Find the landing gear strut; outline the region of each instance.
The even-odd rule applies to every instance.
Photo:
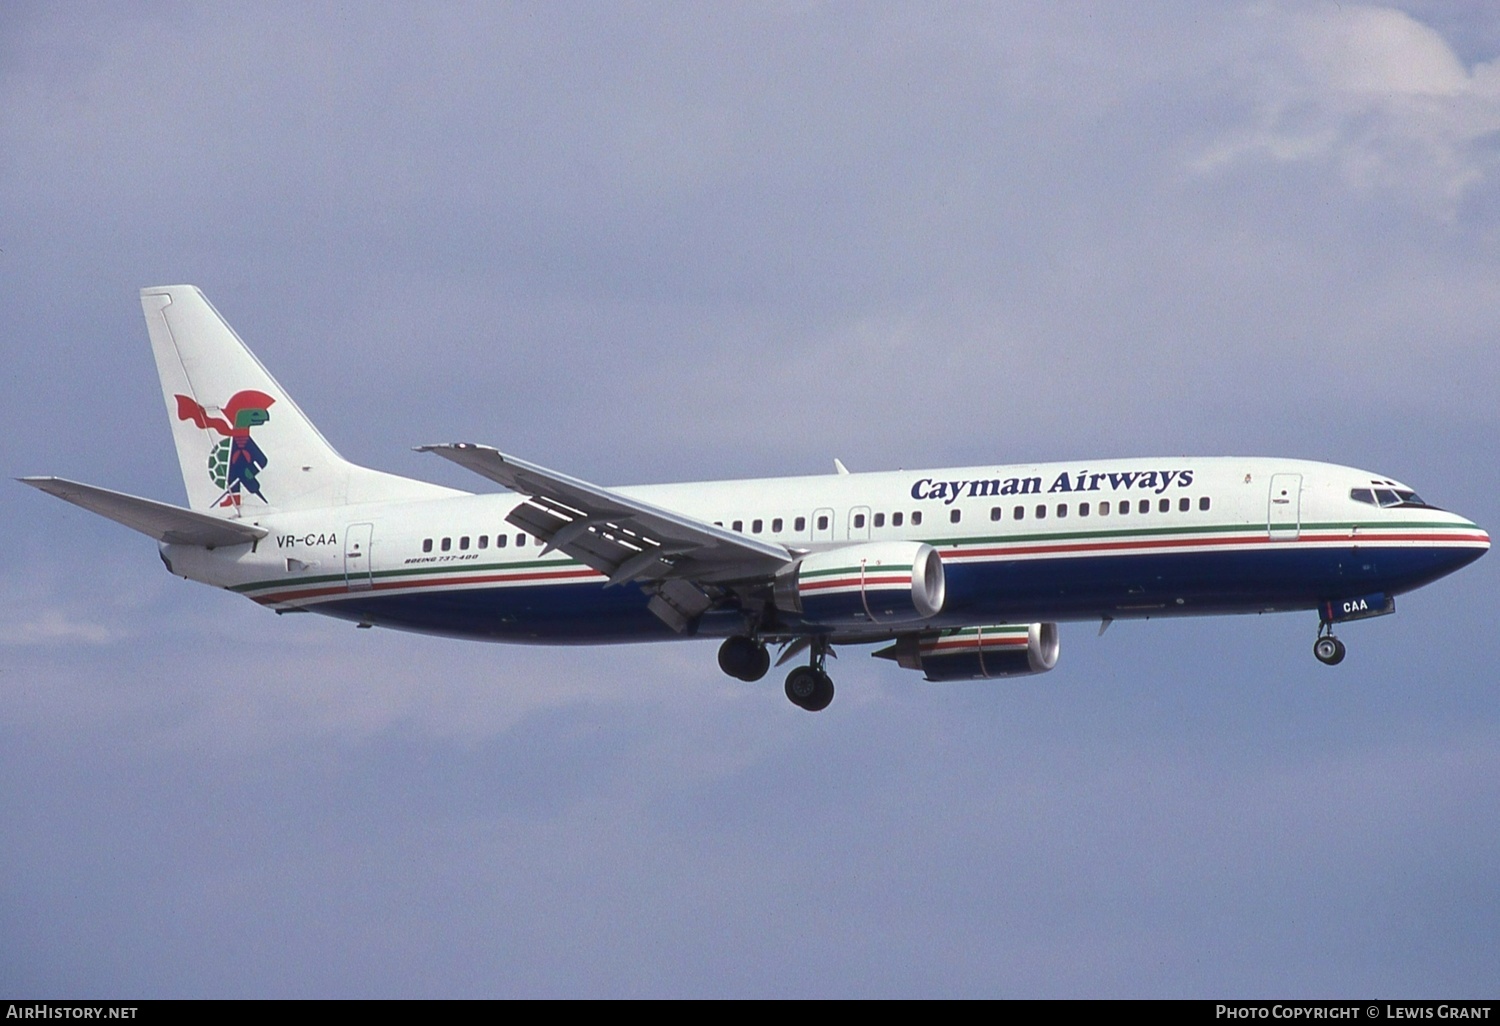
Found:
[[[1326,665],[1336,665],[1342,661],[1346,654],[1346,648],[1343,642],[1332,634],[1332,625],[1324,622],[1320,627],[1320,632],[1313,646],[1314,655],[1318,660]]]
[[[809,665],[793,669],[786,678],[785,693],[792,703],[809,712],[818,712],[828,707],[834,696],[834,684],[823,668],[829,648],[826,638],[816,638],[811,645],[812,656]]]
[[[770,667],[771,659],[765,645],[749,637],[735,636],[725,640],[721,646],[718,657],[720,667],[727,674],[743,681],[752,682],[763,678]]]

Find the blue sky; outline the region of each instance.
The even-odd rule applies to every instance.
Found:
[[[1500,309],[1500,17],[1482,5],[1164,4],[257,6],[15,3],[0,11],[0,418],[7,475],[54,473],[179,503],[183,495],[136,295],[143,284],[197,283],[347,457],[470,489],[476,479],[409,446],[451,439],[482,441],[603,484],[826,471],[836,455],[856,470],[1186,453],[1284,454],[1375,468],[1494,528]],[[1039,679],[938,687],[853,649],[837,662],[838,701],[818,717],[791,708],[774,679],[751,686],[721,676],[710,643],[595,649],[510,648],[447,642],[268,612],[165,574],[149,541],[14,484],[0,493],[0,992],[62,996],[897,996],[1492,996],[1500,954],[1500,729],[1491,559],[1401,601],[1398,616],[1347,628],[1350,657],[1335,671],[1311,659],[1312,615],[1064,627],[1060,667]]]

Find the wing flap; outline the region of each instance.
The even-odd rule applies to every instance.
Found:
[[[21,482],[163,542],[216,548],[251,543],[267,535],[267,529],[239,521],[228,520],[156,501],[56,477],[37,476],[16,479]]]
[[[686,580],[708,585],[770,577],[794,557],[783,546],[748,537],[714,525],[512,457],[489,447],[466,443],[419,446],[417,451],[435,453],[527,497],[508,517],[509,522],[542,538],[548,546],[562,551],[610,577],[610,583]]]

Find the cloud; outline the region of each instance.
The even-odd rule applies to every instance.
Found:
[[[1195,156],[1190,167],[1201,173],[1219,173],[1251,161],[1310,165],[1332,169],[1350,187],[1365,193],[1394,194],[1449,221],[1467,194],[1491,176],[1497,166],[1496,133],[1500,131],[1500,59],[1465,67],[1443,36],[1402,11],[1380,7],[1322,5],[1313,10],[1262,9],[1249,19],[1262,45],[1236,70],[1252,108],[1247,124],[1222,136]]]
[[[183,492],[134,289],[157,281],[196,281],[342,451],[359,461],[480,490],[486,483],[405,445],[454,437],[489,442],[600,483],[829,471],[835,454],[856,470],[1161,452],[1268,450],[1370,465],[1491,526],[1499,290],[1491,206],[1494,40],[1449,15],[1440,34],[1396,10],[1169,5],[789,6],[528,5],[98,9],[26,3],[0,44],[0,265],[17,301],[0,305],[0,432],[15,473],[55,472],[179,503]],[[166,575],[148,540],[14,483],[0,491],[0,777],[8,844],[0,847],[0,921],[25,940],[0,967],[13,992],[185,994],[1163,994],[1370,989],[1483,994],[1494,967],[1496,636],[1486,623],[1498,557],[1401,602],[1401,615],[1350,629],[1351,658],[1332,674],[1310,658],[1311,616],[1066,626],[1062,665],[1043,679],[942,687],[845,647],[833,709],[810,718],[780,696],[782,671],[746,685],[717,673],[712,642],[586,650],[467,644],[286,615]],[[786,951],[808,951],[818,973],[788,972]]]
[[[112,557],[92,565],[72,551],[43,560],[33,556],[12,562],[9,572],[0,575],[0,646],[59,649],[105,646],[130,639],[135,633],[130,624],[134,607],[160,583],[133,578],[128,560]],[[40,511],[27,505],[32,496],[11,494],[0,506],[5,509],[27,510],[32,518]],[[73,594],[70,585],[74,580],[92,580],[96,588]],[[125,536],[137,542],[137,536]]]
[[[74,619],[58,609],[50,609],[34,614],[30,619],[8,622],[0,621],[0,645],[51,645],[66,644],[101,645],[123,638],[121,633],[97,623]]]

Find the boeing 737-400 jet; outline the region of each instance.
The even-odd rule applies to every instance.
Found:
[[[1268,458],[1131,459],[870,473],[835,472],[825,476],[604,488],[470,442],[420,446],[504,487],[505,492],[474,494],[356,466],[341,458],[196,288],[171,286],[143,289],[141,296],[190,509],[53,477],[24,477],[24,482],[153,537],[169,572],[235,592],[280,613],[316,612],[354,622],[470,639],[546,644],[610,643],[696,637],[722,639],[718,664],[730,676],[753,682],[769,672],[773,644],[784,662],[802,656],[785,680],[787,698],[809,712],[826,708],[834,693],[824,662],[835,645],[881,644],[875,654],[941,682],[1048,672],[1059,658],[1057,622],[1167,616],[1316,610],[1315,657],[1332,666],[1346,654],[1333,625],[1394,612],[1394,597],[1454,572],[1489,549],[1488,533],[1384,475],[1324,463]]]

